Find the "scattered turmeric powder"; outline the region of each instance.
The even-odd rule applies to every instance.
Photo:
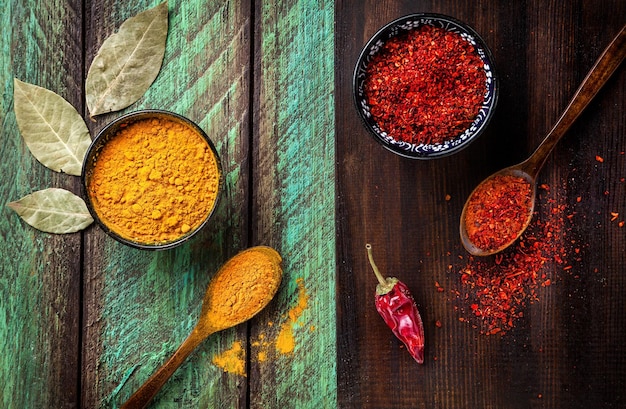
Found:
[[[106,226],[123,238],[144,244],[166,243],[177,239],[199,227],[213,209],[217,198],[220,176],[217,158],[207,141],[194,129],[184,123],[163,117],[141,119],[121,126],[119,131],[104,145],[95,160],[92,172],[88,176],[88,193],[95,211]]]
[[[297,322],[299,318],[307,307],[309,297],[304,286],[304,282],[301,277],[296,280],[298,288],[298,303],[290,309],[288,313],[289,319],[284,323],[282,325],[276,341],[276,349],[279,353],[286,354],[292,353],[295,348],[295,341],[292,328]]]
[[[298,278],[296,281],[298,288],[298,302],[283,316],[287,320],[280,326],[278,334],[271,330],[272,337],[268,336],[266,332],[261,332],[256,339],[251,342],[252,349],[258,362],[265,362],[268,358],[276,353],[283,355],[291,355],[295,348],[295,339],[293,331],[293,327],[297,325],[301,327],[305,324],[299,321],[300,317],[308,306],[309,295],[308,295],[302,278]],[[266,325],[269,329],[274,326],[274,321],[268,321]],[[308,330],[312,332],[316,330],[315,326],[311,325]]]
[[[221,368],[226,372],[227,372],[242,376],[246,376],[245,365],[245,352],[240,341],[237,341],[233,343],[232,347],[219,355],[215,355],[212,360],[213,364]]]
[[[277,338],[276,343],[276,350],[282,354],[289,354],[293,352],[295,348],[295,341],[292,328],[291,326],[291,322],[288,321],[282,326]]]

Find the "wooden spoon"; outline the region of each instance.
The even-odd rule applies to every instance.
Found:
[[[282,278],[281,257],[273,248],[262,246],[258,246],[240,252],[223,265],[212,280],[207,288],[198,322],[190,334],[167,362],[158,369],[128,400],[122,407],[126,409],[144,408],[176,370],[203,340],[214,333],[235,326],[248,320],[265,307],[276,293]]]
[[[544,163],[554,147],[621,63],[626,55],[626,26],[624,26],[598,59],[577,90],[563,113],[552,129],[531,156],[526,160],[518,164],[511,166],[493,174],[480,183],[469,198],[479,189],[481,185],[498,175],[512,175],[526,179],[531,185],[531,205],[528,209],[528,213],[523,216],[525,220],[517,235],[506,243],[496,248],[487,250],[478,247],[469,239],[466,224],[466,215],[469,199],[465,203],[461,216],[460,225],[460,238],[467,251],[474,255],[483,256],[494,254],[503,250],[512,244],[526,229],[532,218],[536,194],[536,178]]]

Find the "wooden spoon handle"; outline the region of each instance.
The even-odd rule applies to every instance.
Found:
[[[196,348],[209,334],[201,334],[196,327],[190,334],[165,364],[164,364],[120,407],[123,409],[144,409],[152,399],[176,370]]]
[[[591,69],[575,93],[565,110],[552,129],[527,162],[524,170],[534,179],[545,161],[550,152],[563,135],[570,127],[602,87],[625,58],[626,54],[626,24],[607,47]]]

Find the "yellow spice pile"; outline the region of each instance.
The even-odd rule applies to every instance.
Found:
[[[220,176],[216,158],[206,140],[192,128],[176,121],[161,118],[140,120],[123,127],[104,147],[97,157],[90,179],[88,192],[95,210],[105,225],[123,238],[146,244],[169,242],[177,239],[198,227],[212,210],[217,197]]]

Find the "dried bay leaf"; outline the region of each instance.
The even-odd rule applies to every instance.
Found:
[[[45,232],[61,234],[77,232],[89,226],[93,221],[84,201],[79,197],[66,190],[57,188],[50,188],[34,192],[22,198],[17,201],[8,203],[7,206],[13,210],[27,223],[33,227]]]
[[[56,93],[41,87],[14,79],[14,109],[19,130],[26,144],[33,156],[45,166],[57,172],[61,171],[73,175],[80,176],[82,169],[82,162],[91,142],[89,131],[83,119],[72,105]]]
[[[168,28],[168,7],[166,1],[157,6],[128,19],[120,26],[119,31],[105,40],[90,66],[85,85],[87,104],[91,117],[104,113],[120,110],[137,101],[147,90],[159,73],[165,52],[165,46]]]

